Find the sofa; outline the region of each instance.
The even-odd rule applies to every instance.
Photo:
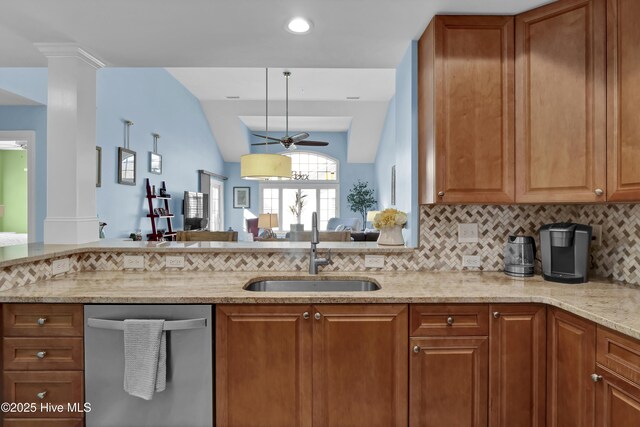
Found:
[[[358,232],[362,230],[362,222],[360,218],[348,218],[334,217],[329,219],[326,229],[328,231],[351,231]],[[340,226],[342,226],[340,230],[336,229]]]

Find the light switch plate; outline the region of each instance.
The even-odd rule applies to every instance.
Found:
[[[64,258],[62,259],[58,259],[53,261],[52,264],[52,275],[56,275],[68,272],[70,268],[69,258]]]
[[[477,255],[463,255],[462,262],[462,267],[471,268],[481,268],[482,264],[481,260],[481,256]]]
[[[478,235],[478,223],[458,223],[458,243],[478,243],[479,240]]]
[[[144,256],[135,256],[125,255],[124,258],[124,269],[144,269]]]
[[[185,264],[185,260],[184,256],[166,256],[165,259],[165,266],[168,268],[183,268]]]
[[[365,268],[384,268],[385,264],[385,256],[383,255],[365,255]]]
[[[600,225],[591,225],[592,229],[592,238],[591,245],[596,246],[601,246],[602,244],[602,226]]]

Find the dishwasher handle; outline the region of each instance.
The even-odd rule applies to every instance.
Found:
[[[207,318],[196,318],[198,319],[178,320],[173,320],[165,321],[163,330],[166,331],[187,330],[194,329],[206,328],[207,324]],[[87,326],[94,328],[113,330],[124,330],[124,320],[116,320],[93,318],[87,318]]]

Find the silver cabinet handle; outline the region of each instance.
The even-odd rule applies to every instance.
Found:
[[[417,354],[421,351],[421,350],[420,346],[417,345],[413,347],[413,352]]]
[[[440,197],[444,197],[445,193],[446,192],[441,191],[439,193],[438,191],[438,196]]]
[[[493,313],[493,318],[496,319],[500,318],[500,314],[501,316],[500,312],[496,311],[494,312]]]
[[[39,359],[43,359],[46,356],[47,352],[45,351],[39,351],[36,353],[36,357]]]
[[[44,399],[47,394],[47,393],[46,389],[45,391],[40,392],[36,394],[37,398],[42,400],[43,399]]]
[[[594,192],[595,192],[596,196],[602,196],[604,193],[603,189],[597,188],[596,188]]]
[[[321,314],[318,312],[316,312],[314,316],[314,317],[316,320],[320,320],[321,318]]]
[[[304,312],[303,315],[303,317],[305,320],[310,318],[310,316],[309,312]]]
[[[595,383],[599,382],[603,380],[603,377],[600,375],[593,373],[591,376],[592,381]]]
[[[451,316],[449,316],[446,321],[448,326],[452,326],[454,322],[454,318]]]
[[[46,323],[47,319],[48,318],[38,318],[37,320],[37,324],[40,326],[42,326]]]

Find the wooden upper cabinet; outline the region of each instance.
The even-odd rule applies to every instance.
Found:
[[[606,197],[606,23],[605,0],[562,0],[516,16],[516,203],[567,202],[604,202]]]
[[[595,385],[590,376],[595,372],[596,360],[596,327],[594,323],[563,311],[556,308],[548,308],[547,315],[547,427],[553,427],[572,426],[591,427],[595,425]]]
[[[637,116],[640,105],[640,24],[640,0],[609,0],[607,12],[608,72],[608,200],[613,202],[628,201],[640,201],[640,121]]]
[[[521,426],[526,427],[545,427],[546,341],[546,306],[523,304],[491,305],[489,373],[489,404],[490,418],[489,425],[497,427]]]
[[[419,145],[420,203],[514,203],[514,17],[496,16],[436,16],[419,41],[418,89],[419,93]]]
[[[313,333],[313,426],[339,426],[398,427],[407,425],[408,415],[408,307],[404,305],[320,305],[314,306]]]

